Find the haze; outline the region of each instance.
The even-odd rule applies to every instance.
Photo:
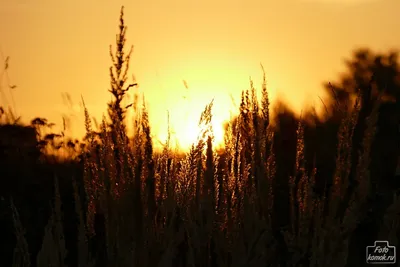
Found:
[[[9,74],[10,82],[17,85],[12,94],[15,102],[15,109],[25,123],[38,116],[60,125],[63,115],[68,115],[74,122],[69,127],[70,134],[81,137],[84,133],[83,115],[80,100],[82,94],[91,114],[99,120],[106,111],[106,102],[110,100],[109,87],[109,44],[114,46],[121,4],[125,6],[125,19],[128,26],[127,45],[135,45],[130,66],[131,70],[145,95],[149,110],[153,134],[161,141],[165,140],[167,129],[167,109],[170,113],[170,120],[176,137],[182,146],[187,147],[195,138],[197,131],[196,124],[205,105],[214,99],[214,128],[217,140],[222,141],[222,122],[229,119],[232,106],[231,95],[238,101],[241,90],[249,88],[250,75],[258,89],[262,81],[261,62],[265,68],[272,102],[278,97],[284,100],[299,113],[305,105],[319,105],[318,96],[323,96],[322,82],[336,79],[340,71],[344,70],[343,58],[348,57],[353,49],[365,46],[377,51],[383,51],[400,46],[400,35],[393,34],[400,26],[399,12],[400,2],[394,0],[356,1],[332,0],[230,1],[224,0],[182,1],[101,1],[97,0],[58,2],[48,0],[36,1],[0,0],[0,45],[3,59],[9,55]],[[3,79],[2,89],[8,99],[1,98],[1,104],[12,104],[11,96]],[[73,105],[68,107],[62,96],[66,91],[72,96]],[[183,80],[187,81],[189,89],[184,88]]]

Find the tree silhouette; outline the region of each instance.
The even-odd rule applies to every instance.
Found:
[[[383,100],[388,101],[395,102],[399,96],[400,90],[400,70],[398,62],[398,56],[397,52],[379,53],[375,53],[368,49],[364,48],[354,51],[352,59],[346,59],[345,64],[347,68],[347,72],[341,77],[338,82],[332,83],[325,83],[325,86],[331,94],[337,100],[342,102],[360,92],[362,96],[361,103],[365,110],[378,97],[379,93],[383,95]]]
[[[356,166],[358,155],[361,150],[361,138],[366,126],[364,121],[370,114],[374,105],[379,98],[381,102],[378,124],[378,130],[373,153],[375,155],[381,154],[386,150],[386,159],[391,163],[384,169],[388,172],[383,176],[390,176],[394,171],[398,154],[398,152],[392,149],[395,148],[399,138],[398,131],[400,108],[398,101],[400,90],[400,69],[397,52],[379,53],[375,53],[368,49],[364,48],[355,51],[352,58],[345,60],[347,71],[336,83],[325,83],[325,87],[335,101],[334,107],[343,107],[344,104],[350,101],[358,94],[360,94],[361,108],[354,135],[353,145],[353,169],[351,174],[354,174],[354,167]],[[392,151],[389,159],[388,152],[388,151]],[[384,166],[379,166],[381,171]],[[387,142],[382,142],[385,138]],[[380,147],[376,146],[380,143]]]
[[[361,106],[356,126],[354,130],[352,152],[352,165],[349,177],[350,183],[348,190],[348,196],[357,185],[355,181],[356,169],[359,158],[363,151],[362,142],[363,135],[366,128],[366,120],[371,114],[375,104],[379,104],[379,113],[375,138],[371,150],[371,163],[369,170],[372,183],[369,194],[370,201],[374,204],[369,213],[369,218],[360,224],[355,233],[351,242],[355,246],[349,245],[354,250],[348,252],[355,255],[363,253],[361,244],[367,245],[377,238],[377,230],[382,224],[383,212],[390,205],[393,195],[399,187],[399,183],[395,178],[395,174],[400,144],[399,128],[400,118],[400,106],[398,102],[400,91],[400,71],[397,52],[377,53],[365,48],[354,51],[352,58],[345,61],[347,71],[336,83],[325,83],[325,88],[330,94],[333,100],[331,107],[334,111],[341,110],[358,95]],[[363,263],[356,261],[348,261],[349,266],[358,266]],[[334,112],[334,116],[345,117],[347,112]],[[366,231],[369,235],[365,236]]]

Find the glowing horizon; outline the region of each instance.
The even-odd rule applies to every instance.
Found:
[[[140,86],[136,91],[145,94],[155,145],[160,141],[164,143],[167,133],[167,110],[170,114],[170,123],[176,138],[184,149],[196,139],[198,119],[205,106],[214,98],[213,122],[216,145],[223,141],[222,124],[237,110],[232,103],[231,95],[238,106],[241,91],[249,88],[249,76],[253,80],[255,88],[260,91],[262,80],[261,62],[264,66],[272,105],[278,99],[284,102],[298,114],[313,105],[320,109],[320,97],[324,98],[321,83],[325,81],[337,79],[340,72],[344,70],[343,59],[350,56],[353,49],[366,46],[377,52],[400,46],[400,37],[394,35],[392,29],[400,27],[395,10],[400,10],[400,2],[394,0],[382,1],[353,1],[353,5],[348,5],[339,0],[293,0],[271,1],[252,0],[244,2],[223,0],[217,1],[206,0],[198,4],[181,0],[148,2],[130,1],[70,1],[66,3],[55,3],[49,0],[41,0],[34,3],[24,3],[17,1],[0,2],[0,49],[4,56],[10,56],[8,73],[11,83],[17,85],[13,92],[17,113],[26,124],[34,117],[44,117],[62,127],[62,116],[68,116],[72,122],[68,133],[81,138],[84,133],[83,112],[80,101],[82,95],[91,115],[99,121],[106,112],[106,104],[110,99],[108,69],[111,63],[108,50],[110,43],[114,48],[120,7],[125,5],[125,22],[128,27],[126,46],[134,45],[130,66],[129,78],[133,74]],[[11,97],[6,87],[8,82],[2,78],[2,89],[11,104]],[[65,104],[62,95],[65,91],[71,95],[73,104]],[[2,96],[0,105],[6,104]],[[188,89],[183,84],[183,80],[187,81]]]

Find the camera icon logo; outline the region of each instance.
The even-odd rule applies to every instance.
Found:
[[[373,246],[367,246],[366,249],[366,260],[367,264],[395,264],[396,262],[396,247],[394,246],[390,246],[388,241],[375,241]]]

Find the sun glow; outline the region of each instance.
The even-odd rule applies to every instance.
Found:
[[[222,146],[224,141],[224,123],[230,119],[230,100],[229,96],[222,97],[222,95],[214,94],[212,90],[200,90],[193,86],[190,92],[185,99],[182,98],[165,107],[170,115],[164,120],[158,119],[156,122],[157,128],[154,133],[156,138],[160,141],[156,143],[165,143],[168,137],[168,128],[170,133],[170,143],[172,147],[176,147],[183,151],[188,151],[192,145],[197,143],[202,134],[204,125],[199,125],[201,115],[207,105],[213,100],[213,105],[211,109],[211,125],[213,140],[213,147],[217,148]]]
[[[180,133],[176,135],[177,141],[177,145],[183,149],[186,150],[190,148],[192,144],[196,144],[196,143],[201,137],[202,128],[195,123],[188,123],[182,131],[176,131]],[[224,137],[224,132],[222,128],[222,124],[213,121],[211,124],[212,125],[213,141],[213,146],[217,147],[223,145]]]
[[[174,119],[173,114],[171,117],[170,133],[171,143],[172,147],[177,147],[183,151],[188,151],[192,145],[197,143],[197,142],[201,136],[202,131],[202,127],[198,125],[199,120],[200,112],[197,116],[187,116],[187,120],[180,120],[180,116]],[[223,117],[219,116],[213,114],[213,117],[211,123],[213,140],[213,144],[214,148],[217,148],[223,146],[224,140],[224,132],[223,125],[224,121]],[[157,139],[162,143],[164,143],[168,136],[168,131],[164,131],[157,135]]]

